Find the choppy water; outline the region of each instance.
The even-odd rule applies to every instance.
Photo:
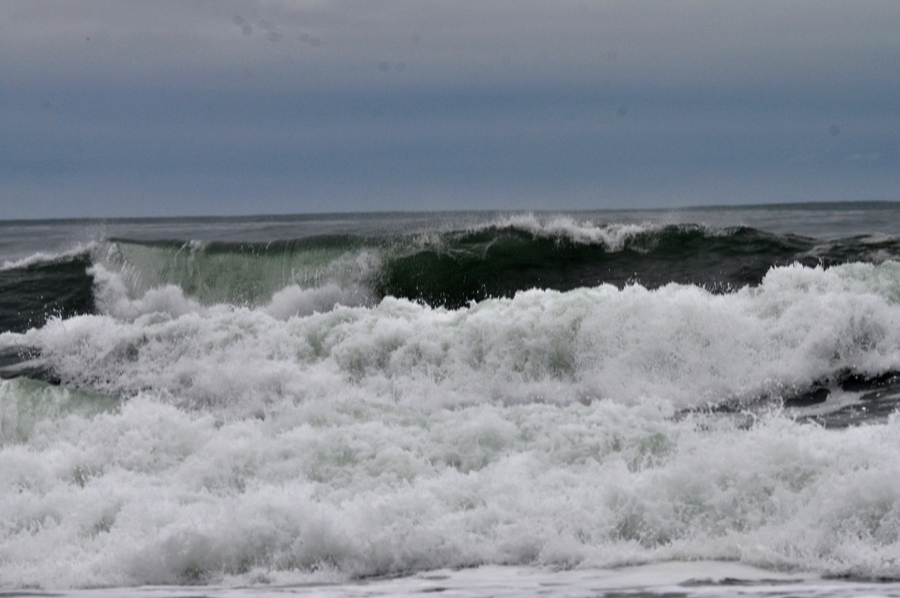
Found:
[[[590,593],[576,578],[606,578],[603,593],[620,591],[629,573],[602,574],[611,567],[676,564],[665,581],[628,585],[629,591],[665,592],[673,584],[686,592],[696,561],[761,568],[765,574],[797,574],[815,596],[847,590],[854,584],[900,577],[900,421],[893,415],[900,397],[900,209],[895,204],[850,204],[651,212],[552,214],[409,214],[164,220],[0,223],[0,376],[0,587],[57,589],[203,583],[210,592],[314,592],[313,582],[352,596],[362,586],[412,593],[431,572],[444,571],[473,596],[510,576],[542,576]]]

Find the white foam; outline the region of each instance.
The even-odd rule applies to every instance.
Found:
[[[285,320],[291,317],[304,316],[330,311],[338,306],[357,306],[371,304],[373,300],[371,293],[367,288],[357,285],[347,288],[343,288],[332,282],[321,287],[304,289],[297,285],[292,285],[275,293],[270,302],[264,309],[267,313],[278,319]]]
[[[100,311],[120,320],[133,320],[142,315],[157,313],[163,313],[172,317],[176,317],[193,312],[199,312],[203,309],[196,300],[185,297],[181,288],[174,285],[166,285],[160,288],[153,288],[145,292],[140,298],[134,299],[130,298],[129,290],[120,273],[109,271],[101,265],[95,265],[88,269],[88,274],[93,277],[95,301]]]
[[[95,242],[77,244],[67,250],[55,253],[37,252],[23,258],[16,260],[5,260],[0,268],[0,271],[23,268],[42,263],[48,263],[62,261],[79,255],[84,253],[93,251],[99,245]]]
[[[325,581],[481,565],[599,568],[702,559],[735,561],[772,570],[802,570],[831,575],[900,576],[900,421],[839,431],[798,424],[780,412],[761,415],[749,430],[708,416],[672,417],[679,409],[806,383],[845,368],[876,373],[900,367],[900,264],[848,265],[825,270],[798,266],[773,269],[758,288],[717,296],[689,286],[578,289],[568,293],[532,291],[450,312],[390,298],[372,307],[348,307],[294,288],[262,308],[188,304],[162,290],[130,299],[110,276],[104,314],[51,321],[41,329],[0,336],[0,346],[34,346],[68,385],[129,398],[117,412],[67,412],[36,421],[0,448],[0,578],[4,587],[72,587],[199,582],[231,585]],[[4,382],[5,401],[21,390]]]
[[[264,419],[220,421],[206,414],[190,414],[139,396],[115,414],[50,420],[34,428],[27,444],[0,450],[0,499],[5,527],[0,572],[6,584],[56,586],[183,583],[193,581],[243,583],[262,578],[274,583],[296,583],[484,564],[533,564],[558,567],[606,567],[672,560],[711,559],[737,560],[769,568],[804,568],[832,574],[897,575],[896,506],[900,485],[894,447],[900,438],[898,421],[879,428],[835,433],[777,418],[761,422],[751,430],[699,430],[694,423],[672,422],[653,410],[602,403],[592,406],[479,406],[430,412],[370,407],[351,399],[315,402],[271,413]]]
[[[88,273],[93,277],[95,299],[99,311],[116,319],[132,321],[141,316],[151,314],[165,314],[174,318],[189,313],[205,313],[209,310],[196,300],[185,296],[182,288],[170,284],[148,290],[137,298],[132,298],[133,288],[124,281],[122,272],[109,271],[102,264],[89,268]],[[374,300],[369,289],[360,285],[340,286],[334,282],[319,287],[303,288],[298,285],[290,285],[276,292],[262,310],[276,319],[282,320],[330,311],[338,306],[362,306],[372,304]],[[230,307],[219,305],[219,310],[226,314]]]
[[[364,386],[370,399],[446,405],[500,400],[509,403],[542,401],[563,404],[600,398],[628,404],[658,396],[680,408],[751,398],[781,387],[801,386],[842,369],[876,373],[900,367],[899,265],[890,262],[879,266],[853,265],[825,270],[795,266],[771,270],[759,288],[716,296],[695,287],[671,285],[652,291],[634,285],[621,290],[608,286],[569,292],[527,291],[512,299],[492,300],[453,312],[389,298],[374,307],[343,307],[339,304],[368,300],[363,290],[330,288],[306,290],[290,286],[260,310],[221,305],[202,308],[171,286],[129,300],[117,278],[97,268],[98,302],[111,317],[84,317],[52,322],[40,330],[29,331],[27,341],[43,348],[45,358],[71,383],[86,384],[103,377],[105,393],[130,395],[148,387],[163,390],[185,401],[207,402],[215,395],[217,404],[278,401],[303,389],[302,398],[332,393],[336,388]],[[97,360],[113,347],[135,343],[133,359]],[[219,383],[226,378],[236,386],[230,391]]]
[[[479,225],[479,229],[491,227],[511,227],[526,231],[536,236],[547,237],[563,237],[575,243],[602,243],[609,251],[618,251],[622,249],[627,240],[639,234],[660,230],[664,225],[650,223],[638,224],[621,224],[617,223],[599,224],[587,220],[581,221],[569,216],[558,215],[540,219],[533,214],[518,214],[505,217],[488,224]]]

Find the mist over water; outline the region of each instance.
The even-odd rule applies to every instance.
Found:
[[[267,584],[349,580],[475,566],[590,568],[701,560],[734,561],[771,570],[871,579],[900,578],[899,422],[893,412],[900,398],[900,246],[891,203],[669,213],[419,215],[51,223],[46,246],[7,247],[0,288],[0,576],[4,587],[70,588],[151,584]]]

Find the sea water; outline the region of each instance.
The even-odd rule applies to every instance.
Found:
[[[438,591],[451,595],[817,595],[900,595],[900,509],[900,250],[900,205],[875,203],[644,212],[402,214],[0,223],[0,592],[16,595],[51,591],[73,596],[402,595]]]

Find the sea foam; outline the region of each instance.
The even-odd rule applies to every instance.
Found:
[[[626,406],[608,402],[571,406],[486,404],[432,412],[366,404],[348,396],[287,406],[265,417],[223,421],[209,414],[183,411],[139,394],[114,413],[49,419],[33,429],[24,443],[5,446],[0,456],[4,521],[1,574],[7,584],[57,587],[268,580],[274,582],[320,581],[487,564],[540,564],[558,567],[605,567],[680,559],[736,560],[760,566],[875,577],[897,575],[899,472],[895,456],[900,430],[895,420],[876,428],[854,428],[838,433],[776,417],[764,418],[749,430],[704,425],[703,420],[673,421],[659,404]]]
[[[323,298],[297,287],[261,306],[203,305],[164,285],[135,296],[113,271],[95,271],[99,314],[52,320],[40,329],[0,335],[0,348],[29,347],[63,380],[60,388],[18,379],[0,382],[3,434],[0,455],[0,578],[6,586],[72,587],[183,583],[285,583],[336,580],[491,564],[597,567],[696,559],[731,560],[768,568],[876,578],[900,576],[900,463],[900,420],[892,416],[882,425],[833,430],[796,422],[776,407],[756,414],[751,425],[690,410],[728,400],[743,404],[844,371],[877,373],[900,368],[900,264],[887,262],[822,268],[794,266],[771,269],[760,286],[718,296],[693,286],[671,284],[658,289],[604,286],[562,292],[532,290],[450,311],[390,297],[371,305],[348,306],[325,286]]]
[[[55,321],[5,341],[36,347],[65,383],[127,397],[148,389],[177,398],[182,404],[261,405],[326,397],[343,390],[361,391],[371,401],[440,406],[498,401],[505,403],[548,402],[562,404],[602,399],[627,404],[658,397],[684,409],[730,400],[748,400],[777,389],[802,386],[844,370],[875,374],[900,367],[899,264],[889,262],[879,265],[854,264],[827,269],[796,266],[772,269],[759,287],[719,296],[695,287],[673,284],[651,291],[635,285],[620,290],[608,285],[565,292],[534,290],[456,310],[437,309],[390,296],[371,308],[341,305],[367,297],[331,287],[307,290],[289,286],[260,309],[224,305],[202,306],[175,287],[155,288],[132,300],[116,275],[96,270],[98,305],[107,313]]]

